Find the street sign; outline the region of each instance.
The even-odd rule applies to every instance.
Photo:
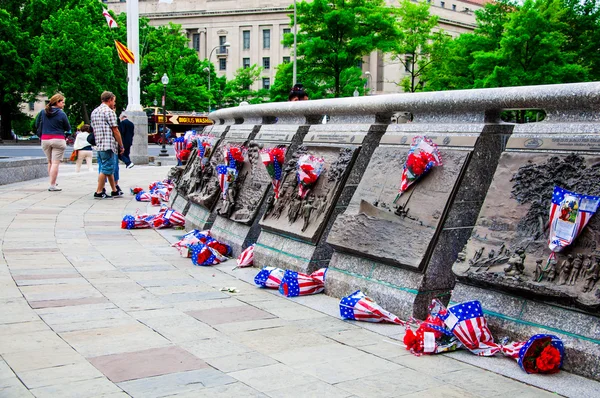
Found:
[[[173,115],[169,117],[170,124],[197,125],[209,125],[214,123],[210,119],[204,116],[199,116],[177,115]]]

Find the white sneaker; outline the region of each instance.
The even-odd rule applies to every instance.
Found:
[[[134,167],[134,163],[132,161],[130,164],[125,167],[128,169],[130,169]]]
[[[55,186],[50,186],[48,189],[48,191],[56,192],[58,191],[62,191],[62,189]]]

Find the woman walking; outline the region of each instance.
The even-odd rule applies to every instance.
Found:
[[[76,166],[76,172],[80,172],[80,169],[84,159],[85,159],[87,166],[88,171],[92,171],[92,161],[93,151],[92,147],[87,140],[90,130],[90,125],[84,124],[79,132],[76,137],[73,149],[78,151],[77,155]]]
[[[55,94],[50,99],[45,109],[41,111],[36,119],[35,125],[39,136],[40,136],[42,148],[48,160],[48,171],[50,182],[49,191],[62,191],[56,185],[60,162],[63,159],[66,146],[65,135],[65,131],[72,130],[67,117],[63,110],[65,103],[65,97],[61,94]]]

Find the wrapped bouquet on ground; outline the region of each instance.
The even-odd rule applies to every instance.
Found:
[[[285,271],[279,268],[266,266],[262,268],[256,276],[254,280],[255,284],[261,287],[267,288],[278,289],[280,285],[284,275]]]
[[[189,249],[190,246],[196,244],[200,243],[205,244],[207,241],[212,239],[209,231],[203,231],[193,230],[186,234],[178,241],[172,244],[171,246],[177,248],[181,256],[187,258],[191,257],[191,253]]]
[[[342,298],[339,305],[340,309],[340,314],[343,319],[355,320],[362,321],[379,323],[379,322],[399,324],[402,325],[404,324],[397,316],[385,310],[369,297],[365,295],[362,291],[358,290],[350,295]]]
[[[240,268],[247,267],[253,265],[253,256],[254,250],[255,244],[251,245],[243,251],[237,259],[237,267],[235,268]]]
[[[227,260],[227,257],[223,256],[216,250],[202,243],[200,243],[189,246],[189,249],[192,261],[193,264],[199,266],[209,266],[216,265],[222,262]]]
[[[279,289],[280,293],[288,297],[292,297],[315,294],[323,292],[325,287],[325,279],[327,268],[322,268],[309,275],[289,270],[286,270],[280,284]]]

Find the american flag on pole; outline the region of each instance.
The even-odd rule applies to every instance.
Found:
[[[261,287],[277,289],[280,285],[284,275],[285,271],[279,268],[267,266],[261,269],[254,279],[255,284]]]
[[[309,275],[290,270],[286,270],[279,289],[280,293],[288,297],[294,297],[304,295],[308,295],[320,293],[324,291],[324,282],[327,269],[323,268],[314,272],[313,274]]]
[[[571,244],[582,231],[597,210],[600,203],[600,197],[578,194],[559,187],[555,185],[552,198],[550,212],[550,224],[549,247],[552,252],[559,252],[567,246]]]
[[[342,298],[340,302],[340,314],[343,319],[347,319],[377,323],[381,322],[385,322],[403,325],[404,323],[395,315],[385,310],[369,297],[365,295],[362,291],[358,290],[350,295]]]
[[[446,325],[466,348],[476,355],[485,356],[491,356],[499,351],[499,345],[495,343],[483,314],[483,310],[479,301],[469,301],[449,307],[443,319]]]
[[[106,20],[109,27],[112,28],[118,28],[118,24],[117,23],[112,17],[108,11],[108,10],[104,9],[102,13]]]

